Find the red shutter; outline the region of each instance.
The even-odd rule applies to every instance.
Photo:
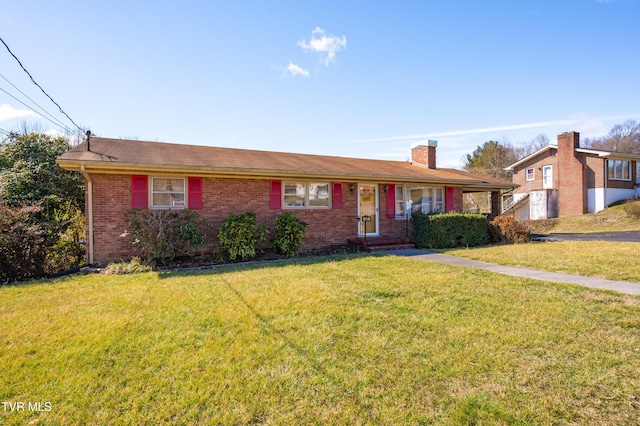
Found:
[[[203,187],[203,182],[201,177],[188,177],[188,209],[202,209],[203,203],[203,193],[202,195]]]
[[[270,187],[270,209],[280,209],[282,206],[282,182],[279,180],[272,180]]]
[[[343,207],[342,183],[343,182],[333,182],[332,187],[332,208],[335,209],[342,209]]]
[[[396,215],[395,208],[395,184],[387,184],[387,190],[386,197],[387,195],[386,214],[387,218],[391,219],[395,218],[395,213]]]
[[[148,176],[144,175],[132,175],[131,183],[132,191],[132,207],[133,209],[137,208],[146,209],[148,208]]]
[[[445,199],[445,210],[446,212],[450,212],[455,210],[454,199],[454,188],[452,187],[445,187],[446,194]]]

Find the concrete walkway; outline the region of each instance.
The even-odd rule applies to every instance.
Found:
[[[587,287],[593,288],[610,290],[632,295],[640,295],[640,283],[635,283],[580,276],[562,273],[550,272],[511,266],[504,266],[447,255],[419,249],[405,249],[399,250],[384,252],[386,254],[410,257],[428,261],[471,268],[482,269],[493,272],[507,275],[530,278],[539,280],[575,284]]]

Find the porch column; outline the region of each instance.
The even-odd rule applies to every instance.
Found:
[[[501,213],[501,195],[500,191],[492,191],[491,194],[491,218],[493,218],[500,215]]]

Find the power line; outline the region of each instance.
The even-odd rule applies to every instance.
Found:
[[[66,131],[72,133],[71,129],[55,117],[36,102],[23,92],[16,86],[7,79],[4,75],[0,74],[0,76],[19,92],[35,105],[43,112],[47,115],[53,120],[58,123],[57,125]],[[40,111],[36,111],[33,107],[27,105],[19,100],[15,97],[10,94],[6,91],[0,88],[4,92],[11,96],[33,111],[37,113],[45,118]]]
[[[49,121],[55,125],[60,127],[69,133],[73,133],[70,128],[67,127],[62,124],[59,124],[55,122],[49,118],[44,116],[40,114],[36,111],[34,110],[34,112],[38,113],[40,116]],[[34,109],[31,107],[22,101],[5,90],[1,88],[0,89],[0,90],[20,103],[26,107],[32,110]]]
[[[73,121],[70,117],[61,107],[58,103],[54,101],[52,97],[37,83],[31,75],[22,64],[19,59],[15,56],[3,39],[0,36],[0,40],[4,45],[8,51],[18,63],[25,73],[29,76],[31,80],[50,100],[58,107],[60,112],[66,116],[72,124],[73,123],[81,132],[85,131]]]

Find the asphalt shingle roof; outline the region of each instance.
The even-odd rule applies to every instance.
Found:
[[[459,184],[468,188],[474,187],[490,189],[513,188],[515,184],[454,169],[445,168],[429,169],[424,166],[406,162],[278,152],[177,144],[91,137],[89,152],[85,142],[60,156],[57,162],[63,167],[70,170],[79,170],[83,164],[88,172],[134,170],[139,172],[152,171],[163,171],[175,173],[190,172],[204,174],[233,175],[272,177],[311,177],[350,180],[363,180],[423,182]]]

